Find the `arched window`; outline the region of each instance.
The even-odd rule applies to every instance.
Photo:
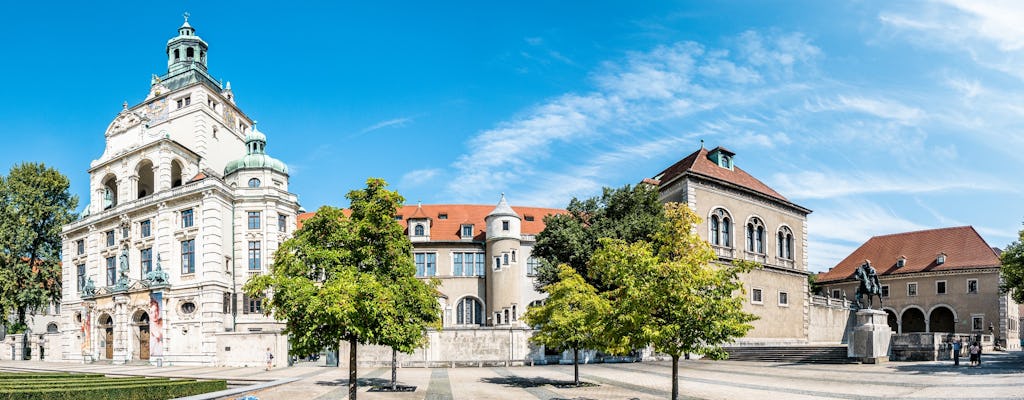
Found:
[[[713,245],[727,247],[732,247],[731,236],[731,219],[729,213],[725,210],[721,208],[717,208],[712,213],[710,218],[711,242]]]
[[[756,217],[752,217],[748,222],[746,226],[747,247],[747,251],[763,254],[765,253],[765,229],[762,221]]]
[[[190,59],[194,58],[194,50],[192,47],[188,47],[186,50],[186,56],[189,60]]]
[[[108,209],[118,205],[118,182],[117,177],[111,174],[104,178],[103,185],[104,188],[103,193],[103,209]]]
[[[55,322],[50,322],[47,326],[47,333],[59,333],[58,326]]]
[[[416,224],[414,230],[414,235],[417,236],[422,236],[425,234],[425,230],[423,225],[421,224]]]
[[[155,191],[154,168],[153,163],[148,160],[143,160],[138,165],[136,169],[136,175],[138,176],[137,185],[137,198],[142,198],[153,193]]]
[[[171,187],[177,187],[183,185],[183,176],[182,165],[177,160],[173,160],[171,164]]]
[[[256,188],[260,186],[261,183],[259,179],[257,178],[251,178],[248,182],[248,187],[252,188]]]
[[[466,297],[457,302],[456,319],[456,323],[462,325],[469,325],[471,324],[482,325],[483,307],[480,301],[471,297]]]
[[[791,260],[794,258],[793,251],[793,234],[789,227],[784,226],[778,231],[777,238],[777,254],[779,258]]]
[[[712,215],[710,220],[710,224],[711,244],[716,245],[720,245],[720,223],[719,219],[717,215]]]

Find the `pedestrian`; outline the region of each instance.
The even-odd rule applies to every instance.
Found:
[[[969,348],[971,366],[980,366],[980,359],[981,347],[977,342],[973,342]]]
[[[955,337],[952,343],[952,347],[954,363],[955,366],[959,366],[960,358],[961,347],[961,342],[959,337]]]
[[[270,348],[268,346],[266,353],[266,371],[270,371],[272,367],[272,364],[274,356],[273,355]]]

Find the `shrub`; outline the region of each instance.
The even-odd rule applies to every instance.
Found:
[[[61,387],[35,388],[0,388],[0,400],[147,400],[153,400],[174,398],[194,395],[226,389],[226,382],[222,380],[212,381],[178,380],[160,380],[160,383],[144,382],[127,383],[122,385],[110,386]],[[118,382],[113,377],[111,381]]]

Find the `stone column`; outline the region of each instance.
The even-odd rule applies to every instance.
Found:
[[[125,202],[137,199],[138,198],[138,194],[139,176],[136,174],[132,174],[128,179],[129,183],[127,189],[129,193],[129,197],[125,198]]]
[[[130,359],[130,350],[128,347],[129,338],[130,334],[128,316],[126,310],[129,298],[124,295],[118,295],[114,297],[115,305],[114,316],[114,345],[113,364],[123,364]]]

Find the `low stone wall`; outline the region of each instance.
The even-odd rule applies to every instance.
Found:
[[[952,342],[955,337],[960,337],[961,343],[961,358],[968,356],[967,348],[969,344],[977,339],[979,335],[965,334],[931,333],[904,333],[902,334],[893,334],[891,343],[890,358],[894,361],[939,361],[952,359]],[[982,353],[993,351],[994,340],[992,335],[981,335]]]
[[[427,345],[409,354],[398,353],[398,361],[401,366],[420,367],[438,367],[516,365],[526,365],[545,362],[545,358],[541,347],[530,344],[528,340],[533,331],[525,328],[509,328],[470,327],[466,328],[449,328],[439,331],[432,330],[427,333]],[[368,345],[357,347],[358,366],[383,366],[390,365],[393,353],[389,347]],[[347,365],[349,358],[349,344],[344,342],[339,345],[339,361],[341,365]]]
[[[814,295],[809,298],[809,306],[808,343],[847,344],[849,340],[849,334],[852,330],[856,321],[855,312],[852,308],[852,302],[847,300]]]

